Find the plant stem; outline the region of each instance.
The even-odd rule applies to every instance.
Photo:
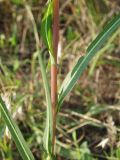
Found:
[[[51,67],[51,100],[52,106],[53,122],[53,141],[52,139],[53,155],[54,153],[55,137],[56,133],[56,110],[57,106],[56,108],[57,104],[57,55],[58,49],[59,33],[59,0],[53,0],[53,50],[54,54],[55,64],[52,64]]]

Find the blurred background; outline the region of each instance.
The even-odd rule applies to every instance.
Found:
[[[56,144],[57,160],[70,160],[74,159],[83,160],[120,160],[120,33],[119,28],[109,39],[103,48],[99,51],[70,94],[66,98],[58,118],[57,121],[57,139]],[[8,104],[9,110],[18,124],[36,159],[37,160],[43,160],[44,153],[42,145],[42,139],[45,125],[46,105],[45,96],[38,58],[36,57],[35,40],[32,25],[30,21],[25,8],[21,0],[0,0],[0,92],[4,97]],[[58,62],[58,89],[65,77],[79,57],[85,54],[88,46],[112,17],[116,15],[120,12],[120,0],[60,0],[60,42],[59,49],[61,50]],[[2,118],[0,118],[0,160],[21,160],[20,156],[13,141],[11,139],[10,135]],[[41,21],[46,5],[46,0],[28,0],[27,2],[31,7],[38,29],[39,34],[41,39],[40,31]],[[47,66],[49,55],[47,49],[44,49],[43,58]],[[48,68],[47,73],[49,80],[50,78],[50,71]]]

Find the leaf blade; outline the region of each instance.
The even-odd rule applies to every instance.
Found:
[[[49,84],[47,78],[45,67],[44,62],[42,58],[42,51],[40,52],[39,50],[38,58],[41,69],[42,76],[44,85],[45,92],[46,96],[47,108],[47,112],[46,125],[43,138],[43,144],[44,148],[49,156],[50,153],[51,155],[52,149],[52,138],[53,132],[52,127],[53,129],[52,125],[53,127],[52,118],[52,109],[51,105],[50,92]]]
[[[13,120],[11,116],[8,111],[4,101],[2,99],[0,95],[0,108],[2,116],[8,128],[15,143],[18,149],[20,154],[23,159],[24,160],[35,160],[32,153],[26,143],[24,139],[20,130],[16,124]]]
[[[50,0],[48,4],[47,8],[42,20],[41,29],[41,34],[43,41],[47,48],[49,52],[51,61],[51,64],[55,64],[53,53],[52,40],[53,39],[52,34],[52,21],[53,7],[53,2]]]
[[[120,26],[120,14],[119,14],[114,18],[110,21],[110,22],[104,29],[96,38],[91,44],[89,47],[88,47],[86,56],[82,59],[82,62],[81,60],[78,66],[77,64],[77,68],[75,71],[76,64],[75,66],[71,72],[69,73],[68,74],[63,83],[59,91],[58,102],[58,112],[60,108],[66,95],[69,93],[74,86],[77,81],[83,72],[86,68],[91,59],[93,58],[99,49],[101,49],[102,45],[104,45],[104,44],[109,37],[110,36],[111,36],[114,31]],[[79,58],[78,62],[80,60]],[[73,74],[71,73],[74,72]],[[69,78],[69,82],[68,80]]]

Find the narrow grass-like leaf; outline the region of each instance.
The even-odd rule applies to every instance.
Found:
[[[8,111],[4,101],[2,99],[0,95],[0,108],[1,114],[8,128],[15,143],[18,149],[20,154],[23,159],[24,160],[35,160],[32,153],[26,143],[24,139],[20,130],[17,125],[12,118]]]
[[[52,127],[53,126],[52,121],[52,109],[51,105],[50,92],[49,84],[47,78],[45,66],[42,58],[42,52],[38,51],[38,55],[39,63],[41,68],[42,76],[44,84],[45,91],[46,95],[47,107],[47,113],[46,124],[43,140],[43,144],[45,149],[47,153],[47,154],[51,154],[52,152],[52,136],[53,132]]]
[[[53,46],[52,42],[52,38],[53,40],[52,35],[52,22],[53,8],[53,4],[52,0],[49,0],[48,3],[48,5],[43,18],[42,20],[41,29],[41,35],[44,43],[48,49],[48,50],[50,54],[51,64],[52,64],[56,63],[54,62],[53,49],[52,44]]]
[[[110,22],[97,37],[91,44],[88,48],[87,51],[87,53],[84,58],[83,57],[81,61],[80,59],[82,58],[80,58],[75,66],[76,67],[73,67],[72,71],[70,71],[64,81],[59,91],[58,100],[58,110],[60,109],[61,105],[62,104],[64,99],[68,94],[74,86],[79,78],[80,78],[81,75],[86,68],[91,59],[94,57],[98,50],[102,48],[102,47],[105,43],[106,41],[114,32],[120,25],[120,14],[118,15],[110,21]]]
[[[40,44],[39,36],[37,31],[37,27],[35,22],[34,17],[29,6],[27,5],[25,5],[27,11],[30,19],[32,23],[35,37],[36,41],[36,51],[35,56],[38,57],[41,71],[42,74],[43,84],[45,91],[47,106],[47,114],[46,123],[44,135],[43,140],[43,146],[48,156],[51,155],[52,149],[52,138],[53,130],[52,132],[53,127],[51,126],[53,126],[52,119],[52,111],[51,102],[50,93],[49,82],[47,78],[46,70],[44,62],[42,58],[42,56],[43,50],[40,50],[39,46]]]

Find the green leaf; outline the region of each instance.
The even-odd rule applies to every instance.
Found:
[[[11,116],[8,111],[4,101],[2,99],[0,95],[0,108],[1,114],[8,128],[15,143],[18,149],[20,154],[23,159],[24,160],[34,160],[33,154],[31,152],[25,141],[21,132],[17,125],[13,120]]]
[[[51,100],[50,93],[49,82],[47,77],[45,65],[43,60],[42,57],[43,50],[40,50],[39,47],[39,36],[37,31],[37,27],[32,13],[30,7],[27,5],[25,6],[28,13],[33,26],[35,38],[36,40],[36,48],[35,57],[38,57],[39,62],[42,75],[43,82],[43,86],[45,90],[45,91],[47,110],[46,124],[45,129],[43,140],[43,146],[45,150],[45,154],[46,152],[48,156],[50,156],[52,152],[52,143],[53,131],[52,114]]]
[[[47,107],[47,111],[46,126],[43,139],[43,144],[48,156],[51,156],[52,150],[52,138],[53,134],[52,127],[53,129],[52,118],[51,102],[50,93],[49,84],[47,78],[46,71],[42,58],[41,54],[39,54],[39,61],[41,68],[42,76],[44,84],[45,91],[46,95]],[[41,27],[41,34],[43,41],[46,46],[48,50],[49,51],[51,64],[55,64],[53,53],[52,44],[52,18],[53,8],[53,4],[52,0],[49,0],[48,3],[47,9],[45,11],[44,18],[43,16]]]
[[[53,132],[52,128],[53,129],[52,114],[52,108],[51,103],[50,92],[49,83],[47,78],[45,65],[43,60],[42,57],[42,51],[38,51],[38,56],[39,62],[41,69],[42,77],[45,91],[47,106],[47,113],[46,124],[44,133],[43,142],[43,146],[45,150],[48,155],[51,155],[52,151],[52,140]]]
[[[97,37],[91,44],[88,48],[87,50],[87,54],[83,57],[78,60],[77,64],[73,67],[72,71],[69,72],[62,85],[59,91],[58,98],[58,110],[59,110],[62,104],[64,99],[68,94],[74,86],[79,78],[80,78],[81,75],[84,71],[88,65],[91,59],[94,57],[98,50],[100,50],[102,48],[106,41],[114,32],[120,25],[120,14],[118,15],[110,21],[110,22]]]
[[[43,16],[41,27],[41,35],[44,43],[48,49],[48,50],[50,54],[51,63],[53,64],[55,63],[54,60],[53,54],[52,39],[53,39],[52,36],[52,22],[53,8],[53,2],[50,0],[48,4],[47,9],[45,11],[44,18]]]

